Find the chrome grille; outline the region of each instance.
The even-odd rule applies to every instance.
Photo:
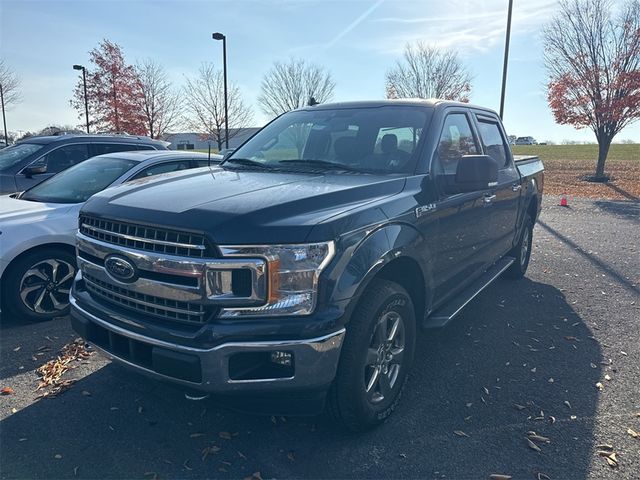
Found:
[[[208,321],[208,312],[203,305],[189,302],[182,302],[144,294],[105,282],[83,272],[83,277],[87,290],[97,300],[106,300],[112,303],[166,320],[200,324]]]
[[[158,228],[93,217],[82,214],[79,219],[79,231],[84,235],[105,242],[141,250],[173,255],[201,258],[214,256],[203,235]]]

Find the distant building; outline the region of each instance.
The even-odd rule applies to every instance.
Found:
[[[174,150],[207,150],[211,142],[211,150],[217,150],[217,142],[213,139],[210,141],[207,138],[206,134],[202,134],[193,132],[186,132],[182,133],[168,133],[162,139],[171,143],[168,148]],[[259,130],[261,129],[257,127],[251,127],[253,128],[229,129],[229,148],[236,148]]]

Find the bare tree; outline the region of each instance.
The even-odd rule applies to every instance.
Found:
[[[577,128],[587,127],[593,130],[599,145],[599,150],[594,180],[599,181],[606,180],[604,168],[612,138],[626,126],[640,118],[640,1],[628,0],[621,6],[618,17],[613,20],[610,0],[560,0],[558,15],[544,29],[545,61],[549,77],[548,90],[548,101],[557,123],[571,125]]]
[[[439,49],[420,42],[413,44],[407,43],[403,56],[386,75],[386,86],[387,98],[438,98],[468,102],[468,96],[471,91],[471,75],[461,61],[455,51]]]
[[[306,105],[312,96],[318,103],[323,103],[331,99],[333,95],[335,84],[330,73],[320,66],[308,63],[304,60],[291,58],[287,63],[275,62],[270,71],[264,76],[261,86],[261,92],[258,101],[265,114],[275,116]]]
[[[163,67],[150,59],[146,59],[135,66],[139,84],[139,101],[147,133],[152,138],[159,138],[176,125],[180,117],[180,110],[179,95],[173,88]]]
[[[0,94],[2,106],[3,126],[3,135],[5,139],[5,143],[9,144],[9,136],[7,131],[6,122],[5,110],[11,107],[12,105],[21,101],[21,96],[19,88],[19,80],[11,68],[5,63],[4,59],[0,59]]]
[[[223,72],[214,68],[213,64],[203,63],[197,76],[193,78],[187,78],[184,88],[184,100],[188,111],[186,121],[189,128],[217,142],[218,150],[222,149],[225,132],[224,91]],[[228,85],[228,95],[229,139],[239,133],[239,129],[248,127],[253,118],[253,114],[250,108],[244,104],[238,86]]]

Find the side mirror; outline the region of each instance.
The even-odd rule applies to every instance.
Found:
[[[498,163],[491,157],[487,155],[465,155],[459,161],[457,165],[455,180],[455,185],[460,192],[469,192],[481,190],[485,190],[496,184],[498,179]]]
[[[225,160],[236,150],[231,148],[230,148],[228,149],[223,149],[218,153],[221,154],[223,156],[223,160]]]
[[[27,166],[23,171],[23,172],[27,178],[30,178],[34,175],[47,173],[47,166],[45,165],[34,165],[30,166]]]

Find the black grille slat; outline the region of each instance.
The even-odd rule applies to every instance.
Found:
[[[191,257],[202,258],[215,256],[204,236],[187,232],[181,232],[165,229],[138,225],[112,220],[100,219],[86,215],[81,215],[79,221],[79,231],[84,235],[107,243],[124,246],[140,250],[158,253]],[[121,235],[137,238],[126,238]],[[168,245],[160,242],[168,242]]]
[[[206,316],[207,312],[203,306],[199,304],[168,299],[145,294],[110,284],[85,273],[83,276],[86,287],[90,294],[100,300],[106,300],[120,306],[155,316],[167,320],[201,324],[206,322]]]

